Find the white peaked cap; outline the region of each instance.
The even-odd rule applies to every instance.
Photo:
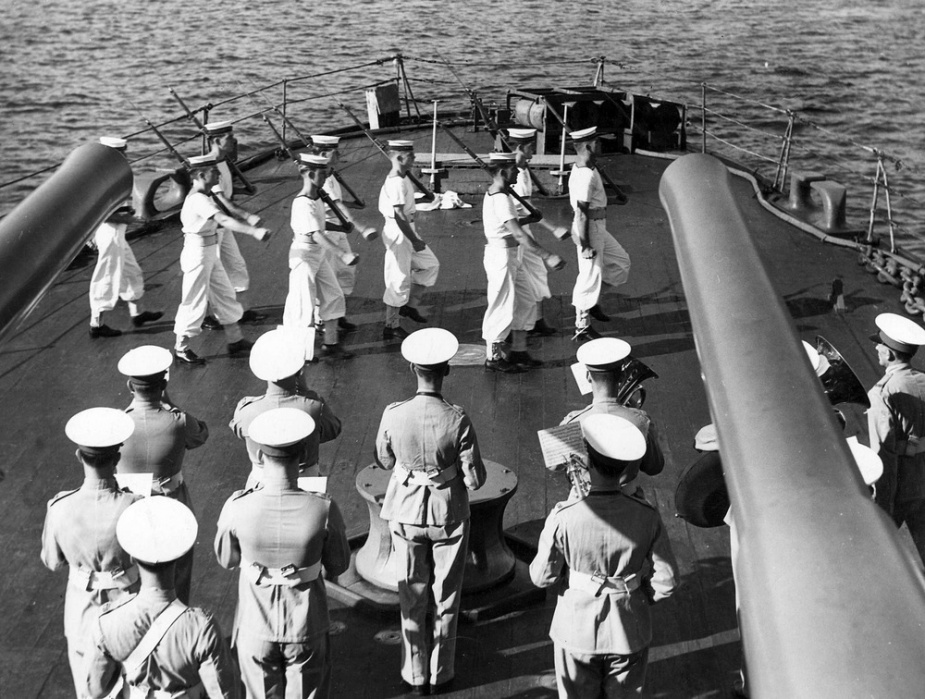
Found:
[[[873,450],[866,446],[859,443],[856,437],[848,437],[846,440],[863,479],[867,485],[872,485],[878,481],[883,472],[883,465],[881,459]]]
[[[247,429],[247,436],[254,442],[260,445],[273,448],[283,448],[299,443],[311,435],[315,428],[315,421],[311,416],[301,410],[293,408],[276,408],[260,414],[251,422]]]
[[[646,450],[646,443],[644,435],[634,424],[624,418],[614,415],[599,413],[586,416],[580,423],[584,439],[592,449],[603,456],[620,461],[634,461],[642,458]]]
[[[121,374],[132,377],[138,377],[149,376],[164,372],[171,366],[173,359],[171,352],[163,347],[147,345],[131,349],[118,362],[117,369]]]
[[[257,378],[266,381],[278,381],[293,376],[303,368],[305,361],[305,339],[300,333],[284,328],[276,328],[265,333],[257,339],[250,352],[249,363],[251,370]]]
[[[450,331],[440,328],[425,328],[412,333],[402,342],[401,349],[402,356],[410,363],[427,366],[447,362],[457,353],[459,346],[458,340]]]
[[[625,359],[631,353],[631,346],[626,341],[616,338],[605,337],[592,340],[580,346],[576,353],[577,360],[590,369],[602,369],[609,368]]]
[[[115,149],[125,149],[128,143],[126,139],[118,137],[104,136],[99,138],[99,142],[103,145]]]
[[[167,563],[179,559],[193,547],[198,533],[198,527],[195,517],[190,509],[180,502],[168,497],[155,496],[136,501],[124,511],[117,522],[116,533],[119,543],[124,550],[137,561],[149,564]]]
[[[111,408],[99,407],[82,411],[71,417],[65,427],[65,434],[70,440],[80,446],[95,449],[102,449],[114,447],[123,443],[131,436],[135,428],[134,423],[130,417],[123,411]]]
[[[597,137],[597,126],[594,126],[583,129],[572,131],[570,135],[571,139],[576,142],[593,139]]]
[[[879,330],[879,341],[892,349],[909,354],[914,353],[921,345],[925,344],[925,329],[910,319],[893,313],[883,313],[876,317],[875,322]],[[877,338],[873,335],[872,339]]]
[[[695,449],[702,451],[719,451],[717,436],[715,425],[711,423],[701,428],[695,436]]]

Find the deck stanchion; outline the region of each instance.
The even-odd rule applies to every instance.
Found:
[[[707,146],[706,142],[707,138],[706,119],[706,90],[707,88],[706,83],[701,83],[701,126],[702,142],[701,153],[707,153]]]
[[[446,171],[442,168],[438,168],[436,160],[436,142],[438,126],[438,100],[433,100],[433,117],[432,148],[431,153],[430,168],[421,169],[423,174],[428,174],[430,178],[430,190],[436,193],[440,188],[438,175]]]

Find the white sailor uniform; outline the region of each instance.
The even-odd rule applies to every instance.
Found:
[[[356,283],[357,265],[347,265],[338,255],[329,254],[329,261],[344,295],[349,296],[353,291]],[[325,181],[323,189],[334,203],[340,205],[343,199],[343,192],[340,184],[332,174]],[[346,254],[351,254],[353,251],[345,232],[329,229],[327,233],[328,240],[339,248]],[[339,219],[334,213],[332,209],[324,204],[326,222],[340,223]]]
[[[235,292],[239,293],[247,291],[249,287],[249,275],[246,263],[240,251],[234,231],[219,227],[217,231],[220,258]],[[231,170],[227,162],[223,159],[218,161],[216,166],[219,173],[219,186],[223,195],[230,201],[233,196],[233,183]]]
[[[530,287],[533,299],[533,304],[526,320],[526,328],[531,330],[541,316],[539,303],[544,299],[551,298],[551,293],[548,283],[548,270],[541,256],[528,247],[523,247],[522,258],[522,266]],[[528,200],[532,197],[533,189],[533,182],[528,168],[518,168],[517,180],[511,188],[520,196]],[[519,217],[525,217],[528,213],[525,207],[517,201],[516,208]],[[534,237],[529,225],[521,225],[522,229],[530,236]]]
[[[95,318],[101,313],[113,310],[120,298],[127,302],[138,302],[144,294],[144,283],[142,271],[125,237],[127,224],[106,221],[95,230],[93,241],[98,251],[98,259],[92,274],[90,284],[89,299],[91,312]]]

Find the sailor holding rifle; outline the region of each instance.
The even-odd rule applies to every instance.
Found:
[[[167,374],[173,360],[170,351],[154,346],[142,346],[129,351],[118,362],[118,371],[128,378],[127,385],[133,396],[132,403],[125,411],[135,425],[135,430],[122,447],[122,457],[117,467],[117,473],[128,482],[145,476],[150,494],[170,497],[192,508],[190,495],[184,479],[182,467],[186,451],[200,447],[205,443],[209,435],[206,423],[181,410],[172,403],[167,393]],[[188,604],[190,598],[193,554],[192,550],[177,561],[176,589],[179,600]],[[129,489],[140,493],[136,488],[129,485]]]
[[[88,696],[86,663],[93,647],[89,645],[91,631],[101,607],[107,602],[119,600],[138,589],[139,571],[116,538],[117,521],[122,513],[140,497],[119,488],[114,475],[120,456],[120,447],[131,435],[135,425],[123,411],[109,408],[93,408],[74,415],[65,426],[66,436],[78,446],[76,456],[83,468],[84,479],[80,489],[60,492],[49,501],[42,537],[41,560],[52,572],[68,565],[69,571],[64,603],[64,627],[68,657],[77,696],[82,699]]]
[[[140,301],[144,293],[144,281],[142,271],[125,237],[127,225],[134,220],[134,211],[129,203],[114,211],[107,220],[98,227],[94,234],[93,241],[98,253],[98,259],[91,277],[89,295],[91,314],[89,335],[92,339],[119,336],[121,331],[110,327],[102,322],[102,314],[114,309],[120,298],[127,302],[133,327],[140,327],[146,323],[156,321],[163,316],[163,311],[141,311]],[[114,137],[100,137],[100,143],[125,155],[127,151],[127,140]]]
[[[162,497],[152,497],[133,503],[120,517],[117,527],[118,542],[136,561],[141,576],[141,590],[126,601],[109,605],[100,615],[93,632],[89,690],[93,699],[103,699],[115,688],[121,670],[125,673],[129,699],[167,698],[174,699],[234,699],[239,696],[233,661],[226,641],[217,623],[209,613],[199,608],[189,607],[178,599],[174,586],[176,561],[190,551],[196,540],[198,527],[192,511],[178,501]],[[210,680],[206,686],[203,681],[207,676]]]
[[[582,341],[596,338],[601,336],[590,324],[591,318],[603,322],[611,320],[599,306],[603,283],[615,288],[627,282],[630,269],[630,259],[625,250],[606,229],[606,215],[607,197],[602,178],[595,166],[600,146],[596,127],[585,128],[570,133],[577,155],[577,159],[570,173],[568,182],[570,202],[573,209],[572,236],[578,251],[578,272],[573,290],[572,303],[576,310],[575,340]]]
[[[426,323],[427,319],[418,311],[425,289],[436,284],[440,266],[438,259],[419,235],[415,223],[415,188],[408,177],[415,162],[414,143],[408,140],[388,140],[387,152],[393,165],[379,193],[378,207],[386,222],[381,235],[385,246],[384,267],[385,290],[383,298],[386,308],[383,340],[405,339],[409,334],[400,324],[400,317],[406,317],[417,323]],[[432,193],[429,198],[425,196],[422,201],[433,200]]]
[[[181,361],[188,364],[200,364],[204,362],[190,347],[190,339],[200,333],[209,303],[225,332],[229,353],[233,356],[248,352],[252,344],[244,338],[238,325],[244,310],[236,299],[235,292],[218,253],[218,227],[244,233],[263,241],[269,239],[270,231],[238,220],[221,209],[212,192],[218,181],[217,159],[211,155],[189,158],[192,187],[184,202],[180,215],[185,240],[180,260],[183,277],[181,302],[176,315],[174,330],[176,336],[175,355]]]
[[[321,192],[330,171],[328,157],[302,153],[299,157],[299,168],[304,184],[292,203],[290,223],[293,233],[293,240],[289,253],[289,289],[283,313],[283,326],[305,331],[313,326],[316,313],[324,324],[322,345],[319,353],[321,357],[348,359],[355,355],[344,350],[339,341],[340,320],[346,316],[346,300],[330,262],[331,257],[338,256],[349,266],[357,265],[357,254],[343,252],[328,236],[327,229],[345,231],[346,227],[339,223],[326,221]]]
[[[626,494],[620,483],[627,469],[636,469],[645,451],[645,437],[632,423],[615,415],[597,414],[582,421],[581,429],[589,460],[590,491],[587,497],[558,503],[547,518],[530,571],[532,581],[541,588],[559,584],[558,599],[550,630],[553,646],[559,697],[620,697],[642,694],[652,634],[649,606],[671,595],[677,586],[677,568],[666,531],[657,509],[645,501]]]
[[[343,519],[337,504],[325,494],[300,490],[296,483],[304,443],[316,426],[308,414],[293,408],[279,408],[261,414],[250,424],[250,435],[260,451],[263,468],[263,482],[252,489],[235,492],[224,505],[218,524],[214,550],[223,568],[240,568],[237,606],[232,637],[249,699],[272,697],[299,699],[328,697],[330,686],[329,617],[322,567],[331,577],[343,573],[349,565],[350,553]]]
[[[245,441],[252,468],[244,488],[250,488],[263,481],[263,466],[260,456],[260,448],[250,434],[249,428],[254,419],[265,412],[283,407],[297,409],[309,415],[314,420],[315,428],[303,442],[303,450],[299,462],[299,476],[320,476],[319,453],[320,444],[334,439],[341,433],[341,422],[321,396],[306,387],[303,376],[305,351],[301,338],[285,328],[277,328],[266,333],[256,340],[249,359],[251,370],[256,377],[267,382],[265,395],[241,398],[229,426],[237,437]]]
[[[402,342],[402,355],[410,364],[417,381],[417,391],[413,398],[389,405],[383,413],[376,441],[376,463],[382,468],[393,470],[379,516],[388,521],[397,565],[402,634],[402,679],[418,695],[444,690],[455,675],[456,631],[468,543],[470,514],[468,492],[484,485],[486,474],[473,425],[463,409],[447,402],[441,392],[444,379],[449,373],[449,361],[458,351],[458,342],[451,332],[438,328],[426,328],[410,335]]]

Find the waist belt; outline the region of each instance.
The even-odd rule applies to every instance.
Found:
[[[596,597],[602,594],[627,594],[639,588],[642,582],[642,574],[638,573],[628,576],[605,576],[601,573],[588,574],[573,570],[569,570],[569,588],[581,590]]]
[[[314,564],[306,567],[298,568],[293,565],[289,565],[282,568],[268,568],[260,564],[241,558],[241,570],[245,577],[254,584],[284,586],[293,587],[302,583],[312,581],[319,577],[321,569],[321,564],[320,560]]]
[[[299,477],[307,476],[312,477],[321,475],[319,463],[316,463],[310,466],[300,466],[298,474]],[[258,483],[263,483],[263,478],[264,472],[263,467],[252,463],[251,478]]]
[[[590,220],[602,220],[606,219],[607,213],[606,208],[592,208],[594,209],[589,209],[587,215]]]
[[[509,248],[517,247],[519,244],[512,234],[499,238],[486,238],[486,247]]]
[[[313,245],[317,244],[314,238],[314,234],[312,233],[307,234],[303,233],[294,234],[294,242],[297,243],[308,244]]]
[[[895,453],[900,456],[905,456],[910,457],[925,453],[925,442],[919,438],[915,438],[908,440],[897,440],[895,448]]]
[[[193,687],[173,692],[152,689],[144,685],[129,685],[129,699],[200,699],[207,696],[204,685],[201,683]]]
[[[455,478],[458,473],[458,468],[455,463],[449,467],[441,470],[436,468],[430,469],[409,469],[401,465],[397,465],[405,474],[404,485],[437,486],[446,483]]]
[[[158,479],[153,479],[151,492],[153,494],[166,495],[170,495],[177,490],[184,481],[182,470],[170,477]]]
[[[193,246],[207,247],[217,244],[218,240],[218,237],[216,233],[206,234],[184,233],[184,243]]]
[[[85,590],[99,590],[122,589],[129,587],[137,581],[139,576],[137,566],[133,565],[124,570],[120,568],[112,571],[96,571],[79,567],[70,569],[69,579]]]

